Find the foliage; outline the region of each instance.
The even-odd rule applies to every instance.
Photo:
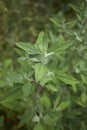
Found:
[[[51,21],[55,24],[56,30],[56,34],[50,30],[46,36],[43,31],[39,35],[34,45],[29,42],[16,42],[16,47],[15,51],[20,55],[16,60],[18,65],[17,67],[12,66],[12,60],[7,60],[3,63],[1,71],[0,96],[0,100],[1,108],[6,110],[4,111],[8,113],[7,118],[10,112],[11,121],[15,121],[15,115],[13,119],[13,114],[16,114],[16,120],[18,119],[13,129],[21,129],[30,130],[28,129],[35,130],[79,130],[77,129],[83,130],[87,130],[87,116],[86,112],[87,108],[87,62],[87,27],[86,23],[87,19],[87,2],[85,1],[81,3],[81,8],[75,5],[70,5],[71,9],[75,10],[76,17],[73,18],[76,19],[68,22],[66,18],[63,13],[59,13],[58,18],[51,18]],[[5,117],[2,115],[0,119],[0,126],[2,129]],[[8,107],[8,112],[6,111]]]
[[[34,0],[30,1],[32,0],[0,0],[0,52],[2,55],[0,55],[0,59],[3,60],[5,58],[12,57],[13,55],[13,51],[14,41],[35,41],[36,38],[39,32],[44,29],[44,24],[48,22],[50,17],[56,12],[58,12],[62,4],[63,6],[65,2],[60,0],[56,1],[52,0],[51,1],[41,0],[36,1]],[[49,11],[48,9],[49,7]],[[3,59],[2,57],[3,56]]]

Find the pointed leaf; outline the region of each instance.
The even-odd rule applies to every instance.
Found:
[[[29,43],[20,42],[16,42],[16,45],[23,50],[28,54],[38,54],[39,52],[37,48],[33,45]]]
[[[58,72],[57,74],[57,78],[62,81],[66,84],[70,84],[75,92],[76,90],[75,86],[76,87],[75,85],[80,83],[79,82],[75,77],[72,76],[72,75],[61,72]]]
[[[49,91],[53,92],[57,92],[58,90],[56,87],[56,86],[49,84],[50,85],[46,85],[46,87]]]
[[[15,87],[13,88],[7,92],[5,93],[4,94],[1,98],[0,96],[0,101],[1,103],[10,102],[16,99],[21,97],[22,92],[21,87]]]
[[[44,32],[43,31],[41,32],[40,33],[38,37],[35,45],[39,47],[42,43],[43,41],[44,36]]]
[[[61,26],[60,22],[52,18],[49,19],[59,28],[61,28]]]
[[[53,44],[48,50],[49,52],[53,52],[58,55],[64,52],[67,48],[71,46],[73,44],[69,41],[65,41],[62,35],[59,35],[59,36],[56,43]]]
[[[70,106],[70,102],[69,101],[65,101],[61,103],[60,103],[57,109],[59,111],[61,111],[65,109]]]

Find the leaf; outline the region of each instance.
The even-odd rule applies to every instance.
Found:
[[[84,10],[86,10],[84,9],[85,6],[84,6],[84,2],[81,4],[81,8],[79,8],[79,6],[76,5],[70,4],[70,6],[73,10],[77,12],[77,16],[79,18],[79,20],[81,20],[82,21],[84,16]],[[78,15],[78,14],[80,14]],[[79,16],[79,17],[78,16]]]
[[[36,126],[35,124],[34,130],[44,130],[41,124],[39,122]]]
[[[65,24],[68,26],[69,30],[70,29],[74,27],[76,25],[77,21],[74,20],[72,21]]]
[[[24,85],[23,85],[22,89],[25,97],[28,97],[31,91],[30,92],[31,86],[31,85],[32,84],[28,83]]]
[[[46,88],[52,92],[57,92],[59,90],[56,88],[57,87],[51,84],[47,84],[49,85],[46,85]]]
[[[53,81],[53,80],[55,77],[54,73],[49,71],[48,71],[45,76],[41,79],[40,83],[43,87],[47,82],[52,81]]]
[[[85,75],[81,74],[81,78],[83,82],[83,83],[87,84],[87,77]]]
[[[30,122],[33,117],[33,113],[34,114],[32,111],[28,110],[27,109],[24,113],[19,116],[19,118],[22,124],[25,123],[29,123],[29,120]]]
[[[61,80],[62,81],[66,84],[67,84],[71,85],[74,91],[76,91],[75,85],[78,84],[79,84],[79,82],[76,78],[69,74],[64,73],[61,71],[62,72],[58,72],[57,75],[57,79]]]
[[[0,103],[10,102],[16,99],[21,97],[22,92],[21,87],[16,87],[12,88],[11,90],[9,90],[5,93],[3,93],[5,94],[1,96],[0,99]]]
[[[70,102],[69,101],[65,101],[61,103],[60,103],[58,107],[57,108],[58,111],[61,111],[65,109],[70,106]]]
[[[46,107],[44,108],[49,109],[51,105],[51,102],[48,96],[44,95],[45,96],[40,97],[40,102],[42,103],[43,107]]]
[[[80,13],[80,8],[78,6],[71,4],[69,4],[70,7],[77,12]]]
[[[28,54],[33,54],[31,55],[36,54],[40,53],[38,49],[33,45],[29,43],[20,42],[16,42],[16,45],[23,50]]]
[[[58,105],[60,101],[60,97],[59,96],[55,99],[54,103],[54,107],[55,109]]]
[[[62,53],[66,50],[66,49],[72,45],[73,44],[69,41],[65,41],[62,35],[59,35],[59,36],[56,43],[53,44],[48,50],[48,52],[56,52],[54,53],[58,55]]]
[[[39,122],[40,121],[40,117],[36,115],[35,115],[32,120],[34,122]]]
[[[47,71],[47,67],[42,64],[39,63],[35,65],[35,78],[37,82],[41,80],[46,73]]]
[[[86,91],[85,93],[84,91],[81,95],[81,99],[83,103],[86,103],[87,97]]]
[[[44,53],[46,52],[48,45],[48,40],[45,36],[44,38],[44,32],[43,31],[41,32],[40,33],[37,39],[35,46],[38,48],[39,48],[40,51]]]
[[[12,101],[14,100],[10,101],[11,102],[3,102],[2,106],[3,105],[5,107],[10,109],[14,111],[18,111],[21,110],[21,106],[17,100]]]
[[[84,108],[85,106],[81,101],[77,100],[76,99],[76,103],[82,107]]]
[[[12,71],[8,73],[8,77],[7,78],[8,82],[15,83],[20,83],[23,79],[23,77],[19,74],[16,72],[12,72]]]
[[[40,33],[38,37],[35,45],[39,47],[42,43],[43,41],[44,36],[44,32],[43,31],[41,32]]]
[[[54,120],[54,118],[50,117],[47,113],[47,115],[43,117],[44,122],[46,125],[53,126]]]
[[[59,23],[60,22],[55,19],[51,18],[49,19],[59,28],[61,28],[61,24]]]
[[[20,56],[25,56],[25,52],[24,51],[19,49],[20,48],[16,48],[14,49],[16,53]]]

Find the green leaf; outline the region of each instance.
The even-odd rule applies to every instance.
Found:
[[[79,82],[76,78],[69,74],[64,73],[61,71],[62,72],[58,72],[57,75],[57,79],[61,80],[62,81],[66,84],[70,84],[72,87],[75,92],[76,90],[76,89],[75,85],[78,84],[79,84]]]
[[[69,29],[73,28],[75,26],[77,22],[78,21],[74,20],[65,24],[67,25]]]
[[[51,84],[47,84],[49,85],[46,85],[46,87],[49,91],[53,92],[57,92],[58,91],[57,87]]]
[[[59,96],[55,99],[54,103],[54,107],[55,109],[58,105],[60,101],[60,97]]]
[[[40,117],[36,115],[35,115],[32,120],[34,122],[39,122],[40,121]]]
[[[85,106],[81,101],[77,100],[76,99],[76,103],[82,107],[84,108]]]
[[[9,102],[3,102],[2,106],[3,105],[5,107],[10,109],[14,111],[18,111],[21,110],[21,106],[19,102],[16,100],[13,101],[13,100]]]
[[[44,38],[44,32],[40,32],[39,36],[38,37],[35,45],[42,53],[46,53],[46,51],[48,47],[48,40],[45,36]]]
[[[39,122],[36,126],[35,124],[34,130],[44,130],[41,124]]]
[[[24,113],[19,116],[19,118],[22,124],[25,123],[29,123],[29,120],[30,122],[33,117],[33,113],[34,114],[32,111],[28,110],[27,109]]]
[[[87,77],[85,75],[81,74],[81,78],[83,82],[83,83],[87,84]]]
[[[54,118],[50,117],[47,113],[47,115],[43,117],[44,122],[46,125],[53,126],[54,120]]]
[[[41,43],[42,44],[44,36],[44,32],[43,31],[41,32],[40,33],[38,37],[35,45],[39,47],[40,47]]]
[[[53,80],[55,77],[54,73],[49,71],[50,72],[47,72],[45,76],[41,79],[40,83],[43,87],[47,82],[52,81],[53,81]]]
[[[33,45],[29,43],[20,42],[16,42],[16,45],[23,50],[28,54],[33,54],[31,55],[36,54],[40,53],[38,49]]]
[[[70,106],[70,102],[69,101],[65,101],[61,103],[60,103],[58,107],[57,108],[58,111],[61,111],[65,109]]]
[[[25,56],[25,52],[24,51],[19,49],[20,48],[16,48],[14,49],[16,53],[20,56]]]
[[[12,72],[12,71],[8,73],[7,81],[11,83],[20,83],[23,79],[23,77],[19,74],[16,72]]]
[[[81,99],[83,103],[86,103],[87,97],[86,91],[85,93],[84,91],[81,95]]]
[[[49,19],[59,28],[61,28],[61,26],[60,22],[55,19],[51,18]]]
[[[66,49],[72,45],[73,44],[69,41],[65,41],[63,36],[61,35],[59,35],[59,36],[56,43],[55,43],[47,50],[50,52],[56,52],[54,53],[58,55],[62,53],[66,50]]]
[[[80,13],[80,9],[79,6],[73,5],[74,4],[69,4],[70,7],[77,12]]]
[[[45,95],[41,97],[40,96],[40,101],[45,108],[49,109],[51,105],[51,102],[49,98],[47,98],[49,97]]]
[[[25,97],[28,97],[31,91],[30,88],[31,90],[31,84],[28,82],[27,84],[23,85],[22,89]]]
[[[21,87],[13,87],[13,88],[5,93],[3,93],[5,94],[1,96],[0,99],[0,103],[10,102],[16,99],[21,97],[22,93]]]
[[[42,64],[39,63],[35,65],[35,78],[37,82],[41,80],[46,73],[47,71],[47,67]]]

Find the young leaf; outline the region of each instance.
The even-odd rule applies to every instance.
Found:
[[[72,21],[65,24],[68,26],[69,30],[70,29],[74,27],[76,25],[77,21],[74,20]]]
[[[70,106],[70,102],[69,101],[65,101],[61,103],[60,103],[57,109],[59,111],[61,111],[65,109]]]
[[[58,90],[56,86],[49,84],[50,85],[46,85],[46,87],[49,91],[53,92],[57,92]]]
[[[63,27],[62,26],[59,21],[56,20],[52,18],[49,19],[59,28]]]
[[[23,50],[28,54],[33,54],[31,55],[36,54],[40,53],[38,49],[33,45],[29,43],[20,42],[16,42],[16,45]]]
[[[37,49],[38,48],[42,53],[45,53],[47,49],[48,45],[48,40],[45,36],[44,38],[44,32],[40,32],[39,36],[38,37],[35,45]]]
[[[41,32],[40,33],[38,37],[35,45],[39,47],[40,47],[41,43],[42,44],[44,36],[44,32],[43,31]]]
[[[69,42],[71,41],[65,41],[63,36],[61,35],[59,35],[59,36],[56,43],[53,44],[48,50],[48,52],[55,52],[55,54],[59,54],[58,55],[62,53],[69,47],[73,44]]]
[[[76,78],[71,75],[61,72],[58,72],[57,74],[57,78],[62,81],[66,84],[70,84],[72,87],[74,91],[76,91],[75,86],[77,84],[79,84],[79,82]]]
[[[39,63],[35,65],[35,78],[37,82],[41,80],[46,73],[47,71],[47,67],[42,64]]]

